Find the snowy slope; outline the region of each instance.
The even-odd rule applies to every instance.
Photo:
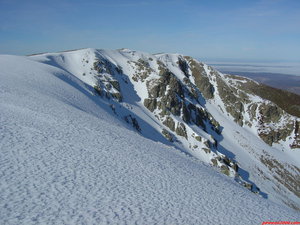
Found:
[[[300,152],[299,119],[288,114],[274,104],[260,97],[249,91],[247,85],[258,85],[249,79],[234,77],[220,73],[212,68],[191,58],[177,54],[152,54],[126,49],[110,50],[83,49],[69,52],[43,54],[29,57],[29,59],[59,68],[71,74],[83,82],[92,94],[97,95],[110,107],[109,112],[122,121],[126,121],[125,126],[131,127],[143,136],[154,141],[163,143],[176,148],[202,161],[215,166],[222,172],[234,178],[237,182],[264,197],[300,210]],[[290,146],[295,146],[292,150]]]
[[[299,213],[283,206],[260,197],[247,190],[230,178],[219,173],[212,167],[184,153],[178,144],[173,147],[157,142],[161,139],[156,132],[145,125],[150,124],[155,128],[154,117],[140,106],[138,101],[130,105],[124,101],[121,106],[116,104],[116,113],[126,113],[126,106],[141,117],[138,119],[142,128],[148,127],[150,134],[145,134],[146,138],[136,132],[112,112],[111,105],[112,101],[95,95],[92,87],[88,85],[92,78],[78,79],[80,73],[76,73],[62,64],[50,65],[34,61],[32,58],[0,55],[0,62],[0,158],[1,162],[0,173],[0,224],[130,224],[202,224],[259,224],[263,221],[281,221],[285,220],[300,221]],[[134,93],[127,92],[128,97],[134,97]],[[113,52],[107,52],[107,54],[120,54]],[[141,118],[145,118],[144,124]]]

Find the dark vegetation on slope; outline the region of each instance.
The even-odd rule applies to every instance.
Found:
[[[271,101],[278,105],[281,108],[290,114],[295,116],[300,117],[300,95],[295,94],[287,91],[275,88],[262,84],[258,85],[256,85],[256,87],[252,86],[250,87],[251,91],[261,97]]]
[[[300,117],[300,95],[295,94],[287,91],[272,87],[269,86],[264,84],[258,84],[254,82],[248,82],[245,84],[241,84],[241,87],[246,91],[252,93],[270,101],[274,102],[276,104],[281,108],[290,114],[295,116]],[[233,75],[229,75],[235,78],[239,77],[234,75]]]
[[[244,76],[252,79],[260,83],[276,88],[281,89],[300,95],[300,76],[284,74],[275,73],[271,73],[243,72],[236,72],[224,71],[220,71],[227,74],[234,74]]]

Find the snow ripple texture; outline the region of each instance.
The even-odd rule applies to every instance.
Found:
[[[65,72],[46,65],[28,60],[22,57],[0,56],[0,181],[0,224],[260,224],[264,221],[300,220],[299,213],[261,198],[242,188],[229,178],[218,173],[210,167],[187,156],[174,149],[144,138],[125,128],[111,116],[103,103],[97,101],[96,97],[88,96],[83,86],[76,79],[71,77]]]

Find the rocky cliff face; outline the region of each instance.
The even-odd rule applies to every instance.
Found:
[[[97,96],[109,106],[114,114],[142,135],[148,138],[165,143],[197,159],[209,164],[221,172],[233,178],[239,183],[254,192],[294,208],[300,208],[299,187],[297,183],[300,179],[299,174],[300,158],[295,160],[295,156],[300,156],[299,118],[289,114],[277,104],[264,98],[255,91],[259,84],[249,79],[242,77],[222,74],[210,67],[190,57],[176,54],[158,54],[154,55],[125,49],[113,51],[87,49],[82,51],[79,62],[77,57],[73,64],[83,64],[80,72],[69,71],[89,85],[94,88],[93,94]],[[65,61],[58,61],[55,63],[65,67]],[[71,53],[65,53],[64,57],[70,57]],[[277,175],[272,174],[275,169]],[[36,57],[39,61],[43,59]]]
[[[297,116],[292,116],[287,113],[284,109],[286,109],[285,105],[282,105],[280,101],[277,102],[275,98],[273,96],[277,96],[276,89],[272,89],[266,88],[262,94],[258,91],[261,90],[261,85],[249,79],[230,75],[225,76],[232,80],[230,81],[238,90],[242,91],[242,95],[238,102],[248,105],[246,112],[248,114],[249,120],[245,121],[250,128],[254,123],[257,129],[257,133],[261,139],[271,146],[274,144],[272,143],[286,142],[288,137],[291,139],[290,144],[289,144],[291,148],[299,148],[300,141],[299,136],[298,125],[299,121]],[[252,96],[250,95],[258,97],[262,95],[266,95],[271,99],[275,100],[275,102],[270,101],[262,98],[263,101],[256,102],[250,101],[248,96]],[[291,101],[289,96],[287,93],[285,102]],[[297,109],[293,114],[298,115]],[[284,108],[282,109],[279,105],[275,104],[278,103]],[[280,94],[283,92],[279,90]]]

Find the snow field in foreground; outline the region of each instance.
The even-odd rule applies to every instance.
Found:
[[[287,220],[296,221],[300,219],[299,213],[275,204],[249,192],[227,177],[218,173],[211,168],[171,148],[144,138],[133,132],[121,127],[121,123],[107,112],[104,104],[89,95],[83,84],[65,72],[39,63],[29,61],[22,57],[0,56],[0,125],[0,224],[7,224],[168,224],[260,224],[264,221],[280,221]]]

